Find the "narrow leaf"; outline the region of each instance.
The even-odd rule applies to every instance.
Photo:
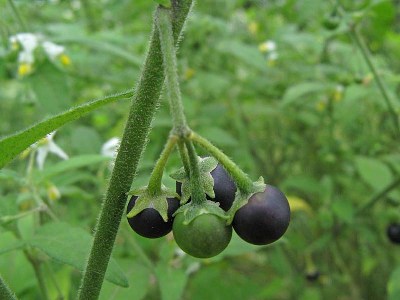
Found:
[[[44,120],[26,129],[17,133],[6,137],[0,140],[0,169],[2,168],[20,153],[34,143],[42,138],[49,133],[69,122],[80,118],[86,114],[102,106],[115,101],[121,98],[125,98],[132,97],[133,93],[131,90],[126,92],[116,94],[78,106],[57,115]]]

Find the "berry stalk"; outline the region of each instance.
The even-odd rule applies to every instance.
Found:
[[[198,165],[198,157],[195,150],[193,143],[189,140],[185,140],[185,144],[188,152],[190,167],[190,183],[191,197],[194,204],[201,204],[205,202],[206,198],[202,183],[201,183],[199,166]]]
[[[234,162],[219,149],[206,139],[194,132],[191,132],[189,138],[189,139],[198,144],[204,148],[218,160],[225,168],[235,181],[238,188],[241,191],[245,194],[251,192],[253,185],[252,181],[247,174],[242,171]]]
[[[177,140],[177,136],[171,135],[168,140],[164,147],[164,148],[152,172],[149,180],[148,189],[149,192],[154,195],[158,195],[161,191],[162,177],[164,170],[166,164],[170,155],[176,144]]]
[[[174,43],[171,19],[170,9],[160,8],[157,20],[157,25],[160,36],[161,48],[163,56],[163,62],[166,78],[167,96],[173,121],[173,132],[180,137],[184,137],[189,130],[184,112],[182,103],[177,70],[176,52]]]

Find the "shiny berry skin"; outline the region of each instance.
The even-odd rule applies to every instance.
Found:
[[[215,195],[214,199],[207,196],[207,199],[215,202],[219,202],[220,206],[224,211],[228,211],[232,204],[235,198],[236,189],[236,185],[222,165],[218,164],[216,168],[210,172],[210,173],[214,180],[214,187],[213,187]],[[181,196],[181,183],[176,181],[176,192]]]
[[[172,216],[179,207],[179,201],[174,198],[167,198],[168,206],[168,221],[165,223],[158,211],[153,208],[147,208],[145,209],[135,216],[131,218],[128,218],[129,225],[135,232],[144,237],[149,238],[158,238],[164,236],[170,232],[171,232],[173,223],[173,218]],[[137,196],[132,196],[128,204],[127,213],[133,208],[137,198]]]
[[[279,239],[286,231],[289,225],[290,219],[290,209],[288,201],[284,194],[277,188],[267,184],[265,191],[252,195],[248,201],[248,203],[239,209],[235,214],[232,225],[235,231],[241,238],[249,243],[257,245],[264,245],[272,243]]]
[[[393,223],[389,225],[387,229],[387,235],[390,241],[395,244],[400,244],[400,223]]]

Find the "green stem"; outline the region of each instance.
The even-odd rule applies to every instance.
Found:
[[[41,267],[41,263],[27,250],[24,250],[24,253],[27,258],[31,264],[34,270],[36,277],[38,281],[41,293],[43,298],[41,298],[45,300],[49,299],[47,288],[45,283],[43,271]]]
[[[398,186],[400,185],[400,178],[398,178],[398,179],[394,181],[383,189],[383,190],[374,196],[367,202],[356,211],[357,216],[358,215],[364,212],[370,208],[382,198]]]
[[[64,298],[64,297],[59,284],[58,283],[52,267],[51,266],[49,262],[46,262],[45,265],[47,267],[48,273],[50,276],[50,278],[53,283],[53,284],[57,291],[58,297],[55,299],[59,300],[63,300]]]
[[[201,183],[199,166],[198,165],[198,157],[195,150],[193,143],[189,140],[185,140],[185,144],[188,152],[190,167],[190,181],[191,199],[194,204],[201,204],[205,202],[206,198],[202,183]]]
[[[188,128],[185,115],[184,115],[182,102],[177,71],[177,66],[175,46],[174,38],[173,37],[170,9],[160,8],[157,23],[160,35],[161,48],[162,50],[164,67],[166,78],[167,96],[173,121],[174,129],[173,129],[178,136],[183,137],[188,133]]]
[[[380,76],[373,62],[372,63],[371,55],[367,47],[362,38],[355,25],[350,27],[350,31],[365,60],[370,70],[373,74],[376,82],[385,102],[392,119],[398,135],[400,136],[400,123],[399,118],[393,105],[390,98],[389,93]]]
[[[21,16],[18,11],[18,10],[15,5],[13,1],[14,0],[8,0],[8,2],[20,26],[22,31],[27,32],[27,27]]]
[[[246,194],[250,192],[253,185],[252,181],[246,173],[245,173],[230,159],[219,149],[206,139],[194,132],[191,132],[189,138],[193,141],[197,143],[204,148],[216,158],[225,168],[235,181],[239,190]]]
[[[126,203],[126,195],[131,185],[149,134],[151,122],[158,105],[162,86],[164,79],[160,41],[157,27],[153,25],[153,30],[149,48],[141,77],[138,83],[132,103],[113,171],[97,223],[93,242],[88,261],[84,271],[78,298],[82,300],[98,299],[115,240]],[[192,0],[175,0],[174,5],[174,39],[178,41],[185,20],[192,4]],[[156,10],[156,16],[160,11]]]
[[[177,141],[177,136],[171,135],[168,140],[157,162],[156,163],[149,180],[148,189],[153,195],[157,195],[161,192],[162,178],[165,166],[171,153],[174,148]]]
[[[94,13],[92,3],[89,2],[92,0],[81,0],[82,6],[85,14],[87,26],[88,30],[92,32],[96,31],[97,27],[97,23],[96,21],[97,19]]]
[[[15,295],[11,290],[7,284],[6,283],[0,275],[0,299],[9,300],[15,300],[17,299]]]
[[[188,154],[183,140],[179,140],[178,143],[178,147],[181,158],[186,173],[190,178],[190,166]]]

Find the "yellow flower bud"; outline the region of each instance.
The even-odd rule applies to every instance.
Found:
[[[67,66],[71,65],[71,60],[69,56],[63,53],[63,55],[62,53],[59,57],[59,59],[62,65]]]
[[[249,23],[248,27],[248,31],[252,34],[254,35],[255,34],[258,32],[259,27],[258,23],[257,23],[254,21],[253,21]]]
[[[49,184],[49,186],[47,188],[47,196],[50,201],[54,201],[58,200],[61,196],[61,194],[57,187],[55,185],[51,184]]]
[[[26,63],[21,63],[18,67],[18,75],[21,77],[23,77],[33,72],[32,64]]]

